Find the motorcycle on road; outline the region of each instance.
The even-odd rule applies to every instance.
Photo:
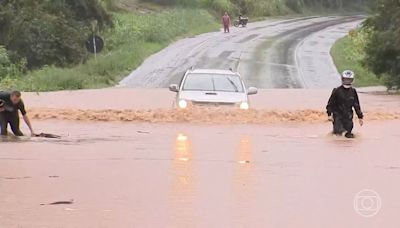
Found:
[[[249,19],[247,17],[243,17],[243,18],[235,20],[233,24],[235,27],[240,27],[238,26],[246,27],[248,23]]]

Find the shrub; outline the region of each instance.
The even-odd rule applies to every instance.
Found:
[[[286,3],[287,7],[297,13],[302,13],[304,9],[304,4],[303,0],[286,0]]]
[[[387,88],[395,87],[400,88],[400,19],[400,2],[397,0],[379,0],[377,4],[376,14],[368,19],[365,26],[371,30],[371,35],[366,45],[366,53],[365,64],[375,73],[380,76],[383,76],[386,82]]]
[[[228,12],[231,14],[237,14],[240,12],[239,8],[230,1],[228,0],[201,0],[200,4],[201,4],[202,7],[212,9],[219,16],[223,14],[224,12]]]
[[[0,80],[5,79],[3,78],[10,77],[15,78],[19,76],[25,71],[26,67],[26,61],[27,60],[23,59],[21,61],[16,64],[12,63],[10,59],[9,58],[7,51],[3,46],[0,46]]]
[[[380,85],[381,81],[377,78],[375,74],[367,69],[362,63],[366,55],[364,48],[370,34],[369,30],[361,29],[363,30],[354,30],[350,32],[348,36],[337,41],[331,50],[331,54],[338,69],[340,73],[345,70],[351,70],[355,72],[356,76],[356,81],[355,79],[356,86],[369,86]]]
[[[7,48],[11,61],[15,63],[20,61],[25,58],[29,69],[39,68],[44,65],[68,66],[82,62],[86,59],[86,51],[84,47],[84,42],[89,32],[91,32],[90,23],[94,18],[98,21],[100,28],[111,25],[111,18],[105,11],[97,0],[64,0],[42,1],[8,0],[2,0],[0,7],[0,42]]]

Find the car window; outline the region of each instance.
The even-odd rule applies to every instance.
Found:
[[[244,90],[239,76],[233,75],[223,75],[217,74],[219,75],[205,74],[189,74],[186,78],[184,83],[183,90],[190,91],[213,91],[236,92],[243,92]]]
[[[212,75],[202,74],[188,74],[186,78],[184,84],[183,90],[196,91],[212,91],[214,90],[213,79]]]
[[[219,75],[214,77],[214,83],[215,91],[237,92],[243,92],[243,89],[241,81],[239,77],[237,76],[223,75],[219,76]]]

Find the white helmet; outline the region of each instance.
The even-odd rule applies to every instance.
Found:
[[[347,88],[351,87],[353,85],[355,78],[355,73],[353,71],[347,70],[343,72],[342,75],[341,80],[342,78],[342,85]]]

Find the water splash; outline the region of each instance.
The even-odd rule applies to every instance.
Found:
[[[37,108],[30,110],[32,118],[39,120],[57,119],[58,120],[89,121],[98,121],[109,122],[114,121],[133,122],[168,123],[206,123],[229,124],[264,124],[288,122],[301,123],[299,122],[312,123],[327,122],[327,117],[324,111],[308,109],[288,111],[282,110],[238,110],[209,107],[197,107],[187,110],[165,109],[131,110],[93,110],[71,109],[59,109]],[[366,120],[391,120],[400,119],[400,112],[366,112]]]

